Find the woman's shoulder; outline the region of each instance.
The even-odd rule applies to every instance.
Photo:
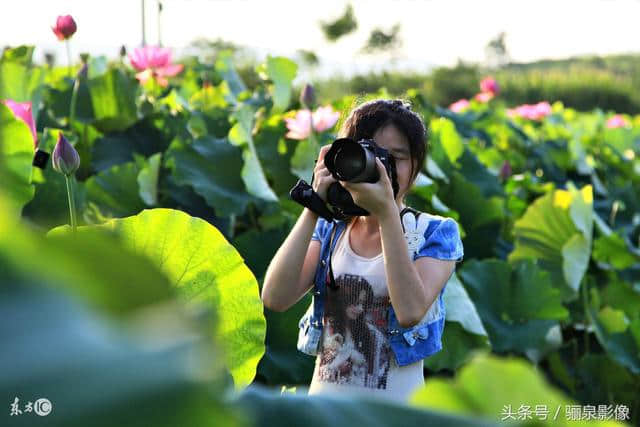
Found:
[[[421,216],[430,221],[440,222],[449,219],[455,222],[454,218],[441,215],[433,213],[426,212],[409,206],[406,206],[401,212],[401,216],[408,212],[414,213],[414,216]]]

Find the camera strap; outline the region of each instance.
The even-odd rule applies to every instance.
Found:
[[[335,291],[339,289],[339,285],[335,281],[335,280],[332,268],[332,255],[334,247],[333,246],[333,242],[335,235],[336,228],[335,224],[334,224],[330,241],[329,246],[330,250],[329,257],[329,269],[328,280],[326,280],[328,287]],[[404,232],[405,232],[404,225],[402,219],[405,214],[410,213],[414,215],[417,223],[418,216],[422,213],[407,206],[400,213],[401,224]],[[346,232],[346,226],[345,228],[345,234]]]

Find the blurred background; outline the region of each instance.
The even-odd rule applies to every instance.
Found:
[[[640,26],[640,1],[615,0],[555,1],[452,1],[430,0],[346,1],[171,0],[51,1],[25,0],[3,5],[0,23],[0,394],[5,409],[0,425],[185,425],[246,426],[297,425],[437,426],[640,425]],[[303,211],[289,193],[299,179],[309,182],[321,146],[332,143],[349,113],[364,101],[401,97],[423,119],[428,129],[427,158],[405,202],[414,209],[456,219],[465,253],[446,285],[443,349],[422,362],[426,383],[402,405],[361,396],[307,396],[315,360],[296,349],[299,321],[313,300],[309,292],[284,313],[267,309],[259,296],[267,267]]]
[[[534,5],[520,1],[489,0],[480,2],[423,0],[358,1],[329,0],[311,6],[305,2],[280,0],[265,2],[245,0],[113,0],[107,7],[81,0],[26,1],[13,3],[0,18],[0,41],[7,45],[26,43],[36,46],[34,60],[43,63],[46,58],[58,64],[66,62],[65,46],[51,37],[49,17],[73,11],[73,16],[84,22],[73,46],[74,53],[87,52],[93,55],[116,56],[122,44],[129,50],[144,43],[171,47],[177,57],[195,55],[203,59],[222,47],[237,50],[237,60],[246,73],[269,54],[291,56],[301,66],[294,83],[323,80],[321,95],[329,99],[343,93],[376,90],[384,84],[392,94],[398,94],[407,88],[421,87],[436,100],[445,103],[475,92],[477,84],[474,80],[486,69],[499,69],[502,83],[510,88],[504,93],[512,102],[534,102],[538,96],[553,100],[562,99],[569,107],[588,109],[598,106],[631,113],[637,111],[640,81],[638,75],[637,41],[640,31],[634,20],[640,13],[640,3],[635,0],[541,0]],[[29,22],[29,31],[25,31],[24,22]]]

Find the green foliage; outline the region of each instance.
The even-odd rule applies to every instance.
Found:
[[[460,223],[466,258],[449,280],[444,298],[447,311],[443,350],[424,360],[424,367],[433,374],[408,407],[387,408],[356,399],[309,398],[291,393],[275,398],[246,386],[261,384],[275,388],[309,384],[314,362],[296,350],[297,322],[311,300],[307,294],[287,313],[264,312],[259,296],[267,267],[303,210],[288,194],[299,177],[309,179],[319,148],[335,139],[340,124],[300,141],[288,138],[285,120],[296,116],[297,97],[293,86],[298,66],[286,57],[271,57],[249,72],[237,66],[230,50],[219,49],[209,64],[191,58],[167,88],[137,85],[132,69],[97,58],[89,62],[89,81],[78,86],[76,120],[69,120],[72,83],[65,70],[32,65],[29,48],[6,51],[0,62],[0,94],[40,104],[36,122],[41,149],[51,153],[58,131],[63,131],[83,159],[75,185],[79,225],[76,235],[65,225],[69,216],[64,179],[48,165],[44,170],[32,167],[33,143],[29,129],[0,103],[0,265],[11,283],[15,307],[33,314],[35,300],[41,297],[49,319],[69,310],[68,320],[56,326],[63,343],[71,340],[74,325],[102,316],[117,319],[117,326],[145,325],[161,337],[150,354],[99,334],[96,342],[78,341],[69,363],[107,347],[129,349],[132,360],[163,360],[142,376],[139,362],[122,359],[109,369],[91,357],[75,371],[50,364],[40,386],[49,391],[58,374],[94,372],[96,384],[113,377],[114,390],[128,390],[127,381],[140,383],[132,402],[148,399],[161,406],[181,392],[175,413],[193,409],[193,419],[210,418],[211,408],[218,408],[222,423],[235,424],[230,408],[241,408],[255,424],[275,423],[275,409],[301,420],[310,412],[323,414],[331,404],[332,421],[347,424],[429,423],[459,425],[491,425],[506,404],[618,404],[639,407],[640,290],[638,286],[640,251],[640,118],[625,115],[628,126],[609,128],[602,108],[578,113],[571,101],[554,102],[551,113],[539,121],[509,115],[514,87],[528,87],[521,95],[542,102],[532,87],[545,86],[541,94],[561,93],[562,76],[545,81],[525,73],[535,86],[497,74],[503,91],[487,103],[474,100],[459,114],[440,106],[463,97],[473,97],[482,73],[472,65],[438,70],[429,77],[391,74],[355,79],[338,95],[316,84],[321,106],[331,104],[344,117],[364,100],[402,95],[424,119],[429,131],[428,156],[406,201],[416,209],[452,217]],[[161,344],[196,346],[196,340],[215,354],[205,356],[204,366],[215,367],[214,386],[204,380],[184,389],[172,386],[184,379],[180,358]],[[487,352],[525,356],[536,369],[523,362],[475,356]],[[217,394],[234,390],[239,398],[221,402],[202,391],[201,386]],[[3,391],[23,382],[24,376],[2,376]],[[485,418],[473,420],[430,411],[437,408]],[[157,401],[150,397],[154,375],[163,377]],[[55,294],[21,293],[31,282]],[[629,85],[603,77],[598,90]],[[54,302],[53,294],[75,296],[76,303]],[[96,405],[93,388],[87,390],[87,406]],[[29,343],[11,341],[23,356]],[[65,414],[64,426],[78,422],[75,414]],[[133,376],[107,375],[121,368]],[[77,379],[64,384],[76,391]],[[115,409],[122,402],[108,395]],[[605,102],[596,96],[583,103]],[[186,344],[185,337],[199,337]]]

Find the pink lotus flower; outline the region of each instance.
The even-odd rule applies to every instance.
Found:
[[[77,29],[76,23],[70,15],[66,15],[64,16],[58,16],[57,18],[55,27],[51,27],[54,33],[60,41],[67,40],[72,37],[75,33]]]
[[[469,107],[470,102],[468,100],[463,98],[451,104],[448,108],[452,111],[458,113]]]
[[[34,145],[34,149],[37,148],[38,143],[37,136],[34,119],[32,113],[32,102],[27,102],[19,103],[12,100],[7,99],[7,100],[2,101],[13,113],[15,117],[23,121],[30,129],[32,134]]]
[[[517,116],[528,119],[533,120],[539,120],[551,114],[551,106],[547,101],[543,101],[536,104],[524,104],[519,106],[514,109],[508,109],[506,114],[510,117],[514,117]]]
[[[480,102],[485,103],[491,100],[494,96],[494,94],[490,92],[480,92],[474,96],[474,99]]]
[[[333,110],[334,109],[330,106],[320,107],[313,113],[306,109],[299,110],[294,118],[284,118],[289,131],[286,135],[287,138],[299,140],[307,139],[311,132],[311,123],[313,120],[313,127],[315,131],[322,132],[333,127],[340,117],[340,113]]]
[[[480,82],[480,86],[481,92],[486,93],[490,93],[495,96],[499,94],[500,88],[496,80],[492,77],[486,77]]]
[[[608,119],[606,123],[607,128],[615,128],[624,127],[628,126],[628,123],[626,119],[620,114],[616,114]]]
[[[135,77],[144,85],[150,79],[155,79],[163,88],[168,85],[168,77],[174,76],[181,72],[183,68],[183,64],[171,64],[171,51],[167,48],[162,48],[155,46],[147,46],[140,48],[136,48],[133,53],[128,55],[132,65],[138,72]]]
[[[311,112],[305,109],[297,111],[295,118],[285,118],[286,125],[289,131],[286,135],[286,137],[291,139],[302,140],[306,139],[309,135],[311,131]]]
[[[331,128],[336,124],[340,116],[340,112],[334,111],[332,107],[329,105],[324,107],[320,107],[313,113],[312,117],[314,128],[317,132],[322,132]]]

